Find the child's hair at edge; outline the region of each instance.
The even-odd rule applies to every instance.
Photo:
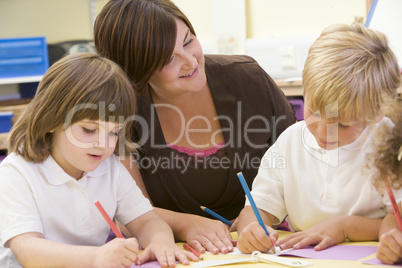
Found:
[[[396,57],[390,48],[386,35],[380,32],[365,28],[362,24],[354,22],[350,25],[344,24],[338,24],[327,27],[311,47],[303,71],[303,80],[304,95],[308,105],[313,112],[320,111],[330,112],[332,118],[335,113],[338,120],[345,122],[362,121],[367,123],[374,122],[383,114],[382,110],[383,98],[387,96],[395,97],[397,89],[401,81],[400,69]],[[334,110],[330,111],[332,106]]]
[[[55,63],[49,68],[40,82],[34,97],[12,128],[8,141],[8,152],[14,152],[22,156],[28,161],[38,163],[42,162],[50,155],[53,138],[52,131],[63,124],[65,129],[74,123],[85,119],[124,123],[123,129],[119,135],[119,139],[114,154],[119,155],[122,149],[127,154],[134,149],[131,140],[131,127],[133,120],[129,118],[135,115],[135,93],[129,80],[122,69],[112,61],[92,53],[76,53],[64,57]]]
[[[373,183],[378,188],[383,188],[383,180],[388,179],[392,187],[399,190],[402,186],[402,160],[398,160],[398,155],[400,152],[402,144],[402,101],[387,100],[385,108],[386,115],[394,122],[394,126],[384,126],[376,131],[376,135],[374,138],[375,150],[369,155],[369,159],[373,160],[375,169],[374,170]]]

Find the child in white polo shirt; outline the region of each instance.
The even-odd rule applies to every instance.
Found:
[[[378,240],[378,233],[382,220],[392,208],[387,195],[376,191],[365,169],[365,155],[372,142],[373,130],[380,125],[391,124],[389,118],[384,117],[381,110],[384,95],[395,97],[396,90],[400,84],[401,77],[396,57],[389,47],[386,36],[379,32],[364,28],[362,24],[354,23],[350,25],[334,25],[325,29],[309,50],[303,74],[304,101],[304,116],[305,120],[291,126],[281,134],[277,141],[264,155],[257,175],[252,186],[252,194],[270,234],[269,238],[255,218],[252,208],[247,204],[240,214],[238,222],[239,237],[237,246],[243,252],[251,252],[257,250],[265,252],[272,248],[275,244],[283,249],[316,245],[315,250],[320,250],[348,239],[352,241]],[[277,233],[270,226],[281,222],[287,215],[296,232],[279,241]],[[396,195],[398,200],[402,200],[402,194],[400,190]]]
[[[154,212],[150,203],[144,196],[118,158],[132,148],[130,131],[135,109],[135,95],[131,85],[121,68],[111,61],[94,54],[79,53],[65,57],[50,67],[40,83],[36,95],[14,126],[10,134],[8,148],[9,154],[0,166],[0,267],[129,267],[133,262],[142,263],[151,259],[159,261],[162,266],[174,266],[177,260],[188,265],[188,259],[198,260],[193,254],[182,250],[175,244],[171,228]],[[137,238],[115,239],[105,244],[110,228],[95,205],[96,200],[102,204],[110,218],[115,218]],[[137,239],[145,251],[138,256],[139,246]]]

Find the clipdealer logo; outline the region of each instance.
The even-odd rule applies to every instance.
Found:
[[[183,114],[180,109],[175,106],[167,104],[157,104],[150,107],[150,122],[141,116],[135,115],[125,118],[123,116],[106,118],[107,111],[113,111],[117,108],[113,105],[106,106],[104,102],[97,104],[82,104],[78,105],[68,113],[65,122],[65,126],[70,126],[75,114],[80,111],[86,109],[98,110],[100,121],[110,121],[117,122],[125,127],[130,122],[134,122],[141,130],[141,135],[136,142],[130,142],[125,139],[125,131],[120,131],[119,138],[119,155],[123,158],[128,154],[125,151],[126,147],[136,150],[140,150],[141,146],[149,142],[152,149],[164,149],[169,146],[165,143],[158,143],[155,139],[155,126],[159,120],[155,111],[156,108],[170,109],[179,116],[180,128],[180,132],[173,144],[183,139],[192,147],[199,149],[205,148],[208,144],[199,144],[193,141],[191,137],[191,133],[195,133],[212,132],[212,124],[206,117],[200,116],[196,116],[186,121]],[[262,144],[258,144],[250,138],[257,133],[270,133],[272,142],[276,141],[277,133],[277,125],[287,118],[284,116],[267,118],[261,115],[256,115],[244,119],[241,102],[237,102],[236,109],[236,116],[234,119],[224,115],[217,116],[212,120],[216,121],[225,122],[227,127],[218,130],[211,134],[211,140],[209,144],[214,144],[216,135],[226,133],[228,138],[225,142],[224,147],[229,148],[241,148],[244,146],[258,150],[263,150],[268,148],[268,141]],[[193,162],[196,168],[210,168],[215,169],[222,168],[226,168],[231,165],[237,169],[250,168],[257,168],[262,162],[265,166],[281,168],[285,166],[285,161],[276,155],[272,155],[263,161],[258,157],[254,157],[247,153],[243,154],[235,153],[231,160],[226,156],[219,158],[213,158],[207,159],[196,156],[197,160]],[[146,156],[140,157],[138,153],[135,153],[130,156],[130,162],[135,163],[141,168],[152,168],[155,172],[159,169],[179,169],[185,172],[191,163],[190,159],[179,159],[173,156],[161,157],[150,157]],[[76,139],[71,131],[66,131],[67,137],[71,143],[80,148],[90,148],[93,144],[80,141]],[[205,127],[201,129],[192,127],[192,124],[198,121],[203,123]]]

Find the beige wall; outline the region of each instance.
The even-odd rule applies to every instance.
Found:
[[[46,36],[48,43],[63,41],[71,39],[87,39],[91,38],[91,30],[89,2],[85,0],[0,0],[0,38],[5,38],[37,36]]]
[[[317,35],[327,26],[336,23],[350,23],[354,21],[356,17],[362,17],[364,22],[366,18],[367,7],[366,0],[283,0],[279,1],[275,0],[245,0],[247,28],[247,38],[260,38],[290,36]],[[196,30],[198,37],[202,40],[208,40],[212,39],[212,26],[209,22],[212,20],[211,16],[212,0],[173,0],[185,13],[192,22]],[[231,8],[229,5],[226,10],[222,10],[222,13],[231,13]]]
[[[172,0],[186,15],[194,26],[197,36],[201,40],[205,40],[209,41],[213,38],[212,27],[213,27],[212,22],[212,0]]]
[[[365,17],[366,11],[366,0],[245,0],[247,28],[247,38],[305,35],[317,35],[325,26],[335,23],[342,22],[349,23],[353,21],[355,16]],[[46,36],[49,43],[75,39],[92,39],[91,5],[89,0],[0,0],[0,38],[7,38],[29,36]],[[185,13],[193,23],[199,39],[208,41],[212,39],[212,11],[213,2],[218,0],[173,0]],[[93,7],[94,13],[98,12],[108,0],[93,0]],[[231,12],[231,6],[221,12],[227,14]]]
[[[284,0],[280,1],[274,0],[247,0],[248,8],[248,38],[259,38],[285,36],[294,36],[317,35],[327,26],[337,23],[352,23],[356,17],[364,17],[364,22],[366,15],[366,0],[342,0],[338,1],[334,0]]]

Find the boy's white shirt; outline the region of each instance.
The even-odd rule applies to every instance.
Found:
[[[78,181],[66,174],[51,156],[42,163],[37,164],[25,161],[22,157],[12,153],[0,164],[0,267],[21,267],[12,255],[11,250],[4,245],[10,238],[26,232],[38,232],[43,234],[46,239],[74,245],[88,245],[99,246],[104,244],[108,236],[110,228],[94,204],[98,199],[111,218],[116,218],[120,223],[125,224],[153,209],[149,201],[142,194],[129,173],[116,156],[113,155],[101,163],[96,170],[87,173]]]
[[[275,216],[280,222],[288,215],[292,225],[296,231],[305,230],[318,223],[337,216],[348,215],[357,215],[372,218],[382,218],[393,209],[387,195],[376,190],[371,181],[370,174],[365,155],[372,147],[372,136],[374,128],[382,124],[391,125],[391,119],[384,118],[373,128],[368,126],[356,141],[351,144],[332,150],[328,151],[319,147],[314,137],[308,129],[304,121],[299,122],[291,126],[281,134],[276,142],[264,155],[257,175],[253,183],[251,192],[257,206]],[[394,191],[395,197],[398,203],[402,200],[402,190]],[[247,199],[246,205],[250,205]]]

